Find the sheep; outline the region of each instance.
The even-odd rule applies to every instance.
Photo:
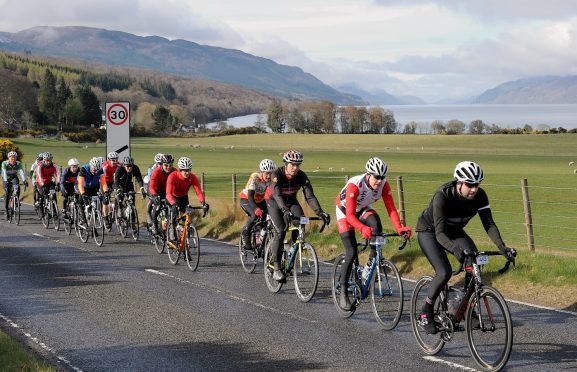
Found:
[[[575,164],[572,160],[570,163],[569,161],[569,166],[571,166]]]

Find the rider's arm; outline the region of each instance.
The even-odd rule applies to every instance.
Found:
[[[248,190],[247,193],[247,200],[252,210],[256,210],[258,207],[254,199],[255,191],[256,190]]]
[[[205,201],[204,195],[202,191],[201,186],[196,175],[195,175],[191,173],[190,176],[190,180],[193,187],[195,191],[200,203],[204,203]]]
[[[133,175],[139,188],[143,187],[144,185],[144,184],[141,172],[139,168],[135,163],[133,166]],[[161,169],[163,168],[161,167],[160,167]]]
[[[176,199],[174,195],[175,189],[175,181],[176,183],[178,177],[178,173],[174,172],[173,171],[174,177],[172,174],[168,177],[166,185],[166,200],[167,200],[169,204],[174,205],[176,204]]]
[[[85,175],[81,175],[81,173],[78,174],[77,181],[78,191],[80,195],[84,195],[85,193],[84,182],[85,184]]]
[[[104,175],[100,175],[99,178],[100,185],[102,189],[102,191],[106,193],[107,192],[109,191],[108,186],[106,181],[106,177]],[[96,177],[98,177],[97,175]]]
[[[445,248],[452,252],[457,248],[457,246],[452,239],[451,240],[447,234],[446,214],[447,202],[446,196],[441,192],[436,192],[431,203],[433,208],[433,220],[436,238],[437,241]]]
[[[346,217],[346,221],[356,229],[360,231],[365,225],[357,218],[356,214],[357,202],[359,191],[358,186],[352,183],[349,183],[346,188],[345,193],[346,191],[345,203],[346,201],[346,212],[345,210]]]
[[[59,184],[60,178],[60,167],[55,164],[53,164],[54,168],[55,168],[54,179],[54,184]]]
[[[124,168],[123,166],[119,166],[116,170],[113,176],[113,186],[115,190],[120,190],[124,191],[124,188],[120,186],[120,181],[122,177],[122,173],[124,173]]]
[[[62,173],[60,177],[59,183],[60,185],[60,189],[63,190],[65,189],[65,182],[69,172],[69,168],[65,168]]]
[[[300,171],[299,170],[299,174],[302,180],[301,182],[304,196],[307,203],[312,209],[318,215],[323,211],[318,200],[315,195],[310,181],[304,172]]]
[[[45,167],[41,165],[39,165],[36,169],[36,181],[37,185],[41,187],[45,184],[44,180],[45,174],[44,176],[45,171]]]
[[[496,225],[493,219],[488,198],[484,190],[480,189],[478,192],[478,196],[479,202],[481,206],[478,211],[479,216],[482,222],[484,228],[490,238],[499,249],[502,250],[506,248],[506,246],[501,237],[499,230]]]
[[[389,182],[385,180],[385,184],[382,191],[382,198],[385,206],[389,215],[390,220],[396,231],[400,230],[402,226],[398,212],[396,208],[392,194],[392,191]]]
[[[2,179],[4,183],[7,183],[7,178],[6,165],[6,161],[3,161],[1,165]]]
[[[158,195],[158,190],[157,192],[158,184],[158,179],[159,175],[158,172],[153,172],[151,176],[149,177],[148,190],[149,195],[154,196]]]
[[[281,189],[279,182],[282,178],[282,168],[279,168],[273,172],[270,188],[270,194],[276,203],[279,209],[283,211],[287,209],[287,207],[282,196]]]

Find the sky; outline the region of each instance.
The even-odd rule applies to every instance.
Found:
[[[0,0],[0,31],[16,32],[35,26],[87,26],[127,32],[139,35],[156,35],[171,39],[183,39],[203,44],[237,49],[284,64],[300,67],[335,88],[351,84],[368,91],[384,90],[396,96],[413,95],[432,103],[468,99],[507,81],[536,76],[577,74],[577,7],[574,0],[288,0],[121,0]]]

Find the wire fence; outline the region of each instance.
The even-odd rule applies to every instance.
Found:
[[[530,250],[540,253],[575,254],[577,250],[573,242],[577,240],[577,216],[574,212],[577,207],[577,188],[532,186],[527,184],[527,180],[520,180],[519,184],[504,185],[484,183],[483,188],[488,194],[494,219],[506,244],[512,247]],[[401,218],[409,226],[414,228],[420,214],[429,204],[433,194],[440,185],[438,181],[409,178],[404,178],[400,176],[389,180]],[[203,189],[209,201],[217,200],[230,205],[231,210],[239,210],[238,195],[245,185],[249,176],[244,174],[201,174],[201,180]],[[335,176],[321,176],[314,173],[308,174],[318,199],[324,210],[335,217],[335,198],[348,179],[347,175]],[[479,218],[474,218],[467,227],[467,231],[479,246],[492,246]],[[383,216],[387,216],[383,203],[374,203],[373,207]],[[390,225],[387,218],[383,218],[383,226]]]

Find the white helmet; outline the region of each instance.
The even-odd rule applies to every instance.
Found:
[[[96,171],[100,170],[102,167],[102,161],[100,157],[93,157],[89,162],[89,166],[92,168]]]
[[[191,169],[193,164],[191,159],[187,157],[181,157],[178,161],[177,165],[180,170],[185,169]]]
[[[68,166],[78,166],[80,164],[78,159],[74,158],[71,158],[68,162]]]
[[[477,163],[470,161],[462,161],[456,165],[454,172],[454,176],[456,180],[460,182],[464,182],[473,184],[482,182],[484,178],[484,174],[482,169]]]
[[[285,163],[300,164],[303,162],[304,158],[303,154],[299,151],[295,150],[289,150],[283,154],[283,160]]]
[[[156,163],[160,163],[162,162],[163,154],[161,153],[157,153],[154,157],[154,162]]]
[[[368,160],[365,167],[367,172],[368,173],[375,176],[384,177],[387,175],[388,171],[388,167],[386,163],[384,161],[377,157],[373,157]]]
[[[277,167],[273,160],[269,159],[264,159],[260,162],[259,167],[260,171],[263,172],[273,172]]]
[[[17,152],[13,151],[9,151],[11,152],[8,152],[7,156],[8,158],[10,157],[14,157],[18,158],[18,156]]]
[[[112,151],[108,153],[107,158],[110,159],[115,159],[115,160],[119,158],[119,154],[117,152],[113,151]]]

